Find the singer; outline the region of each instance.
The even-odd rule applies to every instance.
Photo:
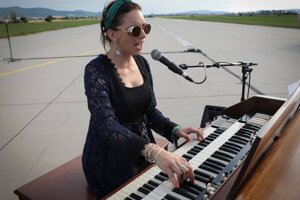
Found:
[[[139,5],[129,0],[116,0],[108,3],[103,10],[101,25],[101,40],[106,53],[100,55],[88,63],[85,69],[84,83],[88,106],[90,113],[90,119],[88,131],[82,157],[83,170],[90,187],[95,193],[98,200],[131,178],[151,163],[155,163],[160,168],[168,174],[170,180],[175,187],[179,187],[179,183],[184,180],[194,181],[194,172],[185,159],[156,146],[151,129],[170,140],[176,137],[183,137],[187,139],[189,133],[196,133],[199,141],[204,139],[202,129],[189,127],[183,128],[165,117],[156,107],[156,101],[154,93],[151,73],[148,62],[140,55],[147,35],[151,30],[151,25],[146,23]]]

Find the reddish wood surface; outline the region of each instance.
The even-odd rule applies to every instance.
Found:
[[[25,185],[15,190],[14,193],[18,196],[20,200],[95,200],[96,198],[90,190],[89,191],[88,185],[84,176],[81,161],[81,155],[53,170]],[[158,145],[164,148],[168,142],[166,139],[160,138],[155,138]]]
[[[300,172],[299,174],[300,166],[300,111],[298,111],[295,116],[285,129],[282,135],[271,148],[270,150],[242,188],[236,199],[240,200],[244,199],[267,200],[279,200],[286,199],[293,200],[300,199],[299,189],[300,181]]]

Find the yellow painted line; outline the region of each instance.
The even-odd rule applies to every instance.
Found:
[[[59,59],[52,61],[48,62],[35,65],[29,66],[16,70],[15,70],[8,72],[2,73],[1,72],[0,77],[8,75],[17,73],[29,70],[40,67],[48,65],[62,61],[72,59],[70,58],[61,58],[63,59]],[[98,50],[95,50],[83,53],[78,56],[86,55],[93,52],[99,51],[101,49],[96,49]]]

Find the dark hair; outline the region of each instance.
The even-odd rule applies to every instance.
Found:
[[[106,17],[108,12],[111,7],[116,1],[112,1],[105,7],[102,14],[101,25],[101,41],[105,51],[107,51],[106,46],[110,41],[110,40],[106,33],[108,29],[112,29],[116,28],[120,25],[121,25],[124,15],[132,11],[133,10],[141,10],[141,6],[136,3],[132,2],[127,2],[122,5],[116,13],[114,17],[110,26],[106,28],[105,25]]]

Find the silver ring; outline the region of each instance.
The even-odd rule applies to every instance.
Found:
[[[182,163],[179,167],[179,168],[182,172],[184,167],[185,169],[185,165]]]

